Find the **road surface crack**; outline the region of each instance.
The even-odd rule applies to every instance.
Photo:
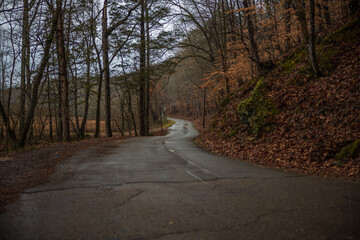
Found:
[[[123,185],[125,183],[120,183],[122,184],[104,185],[86,186],[78,186],[70,187],[58,188],[44,189],[36,190],[30,191],[32,190],[25,191],[21,194],[33,194],[50,192],[61,191],[73,190],[80,189],[97,189],[109,187],[119,187]]]
[[[119,208],[124,206],[128,203],[133,199],[142,194],[143,193],[145,192],[143,190],[139,190],[137,193],[133,194],[126,199],[122,202],[116,206],[112,207],[112,209],[114,209]]]

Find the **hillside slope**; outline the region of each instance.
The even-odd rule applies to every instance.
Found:
[[[325,76],[320,78],[313,78],[307,50],[303,47],[298,49],[285,59],[278,63],[277,67],[265,77],[256,80],[246,85],[221,102],[222,108],[215,117],[209,130],[198,138],[197,142],[205,148],[217,153],[269,166],[283,168],[294,171],[312,174],[333,176],[360,179],[360,140],[360,110],[360,21],[356,20],[318,41],[317,50],[321,68]]]

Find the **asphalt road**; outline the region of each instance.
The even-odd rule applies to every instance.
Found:
[[[166,137],[145,137],[133,138],[120,142],[88,148],[60,165],[48,184],[27,190],[17,202],[7,206],[6,212],[0,215],[0,239],[130,239],[360,239],[360,184],[343,180],[321,178],[290,174],[275,170],[258,167],[248,163],[214,155],[198,148],[191,140],[198,134],[189,121],[178,120],[172,128]]]

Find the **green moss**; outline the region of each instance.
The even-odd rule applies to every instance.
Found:
[[[331,59],[338,54],[339,50],[338,49],[338,42],[358,42],[360,39],[360,20],[357,19],[334,32],[326,36],[320,43],[317,47],[317,55],[319,58],[319,65],[321,70],[326,74],[330,73],[336,69],[336,66]],[[311,70],[310,62],[306,64],[307,68]],[[302,72],[309,72],[308,70]]]
[[[336,66],[331,59],[338,53],[338,50],[336,46],[330,46],[320,45],[322,46],[317,49],[317,54],[319,61],[319,66],[323,73],[328,74],[335,70]],[[315,76],[314,72],[311,65],[310,60],[309,60],[299,69],[299,73],[306,77],[308,79],[313,79]]]
[[[359,139],[355,141],[341,149],[341,151],[335,155],[335,159],[336,159],[338,163],[342,163],[347,161],[358,156],[360,152],[360,139]]]
[[[230,100],[229,97],[225,97],[220,103],[220,106],[224,108],[225,107],[229,104]]]
[[[252,133],[257,137],[264,131],[270,130],[267,121],[269,117],[274,115],[278,112],[275,105],[270,98],[266,97],[267,86],[264,80],[260,79],[256,85],[250,97],[239,103],[238,108],[238,113],[240,117],[241,122],[246,125],[250,128]]]
[[[326,74],[328,74],[335,70],[336,66],[331,59],[338,54],[338,42],[356,42],[360,41],[360,20],[358,19],[354,21],[341,28],[322,39],[318,39],[317,54],[319,61],[319,66],[322,71]],[[300,47],[289,57],[283,60],[281,64],[282,68],[285,73],[290,73],[293,71],[294,67],[301,63],[304,58],[308,59],[304,66],[300,70],[299,68],[299,73],[309,79],[314,78],[314,73],[311,66],[310,62],[308,58],[308,49],[304,46]],[[294,84],[292,81],[288,84]]]
[[[163,125],[163,129],[164,128],[170,127],[177,122],[170,120],[166,120],[166,123],[163,123],[166,125]]]
[[[299,47],[293,54],[282,63],[282,68],[285,73],[291,73],[294,67],[297,65],[306,57],[307,53],[306,49],[303,47]]]

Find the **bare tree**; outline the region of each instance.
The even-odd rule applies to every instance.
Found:
[[[316,77],[322,76],[322,74],[319,68],[319,66],[316,53],[315,40],[315,5],[314,0],[309,0],[310,6],[310,34],[309,32],[307,24],[306,13],[304,6],[301,0],[293,0],[293,5],[296,11],[296,13],[300,26],[303,39],[304,43],[308,46],[311,63],[314,72]]]
[[[247,22],[249,36],[250,42],[252,59],[255,63],[257,73],[261,75],[262,71],[260,59],[259,57],[257,44],[255,40],[255,34],[252,17],[251,17],[253,13],[250,12],[249,7],[248,0],[243,0],[243,4],[245,9]]]
[[[57,44],[57,50],[59,70],[59,75],[60,95],[62,116],[63,132],[63,139],[66,141],[70,141],[70,121],[69,117],[68,84],[67,62],[66,61],[64,35],[64,25],[63,12],[62,1],[57,0],[56,4],[57,10],[59,13],[58,15],[56,36]]]
[[[140,1],[128,11],[126,16],[113,24],[109,28],[107,23],[108,19],[107,14],[108,0],[104,0],[103,14],[102,21],[102,42],[103,66],[104,82],[105,88],[104,86],[105,104],[105,115],[106,137],[112,137],[111,122],[111,102],[110,79],[110,69],[109,69],[111,62],[108,55],[109,49],[109,35],[116,29],[126,22],[131,15],[134,10],[140,5]],[[117,52],[120,50],[118,48]]]

